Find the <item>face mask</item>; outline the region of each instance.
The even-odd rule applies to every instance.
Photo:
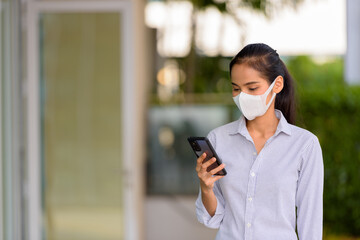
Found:
[[[269,87],[265,93],[261,95],[252,95],[242,92],[233,98],[233,100],[244,116],[246,118],[249,120],[252,120],[256,118],[265,114],[275,97],[277,93],[273,93],[273,94],[268,104],[266,104],[266,100],[268,95],[273,88],[275,84],[275,80]]]

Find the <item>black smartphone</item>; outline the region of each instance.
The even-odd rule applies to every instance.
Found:
[[[209,160],[213,157],[215,157],[216,161],[207,168],[207,171],[211,171],[213,169],[217,167],[222,163],[220,158],[218,156],[207,137],[189,137],[188,140],[193,150],[197,157],[201,156],[204,152],[206,153],[206,157],[203,162],[203,163]],[[223,169],[218,172],[213,175],[226,175],[227,173],[225,169]]]

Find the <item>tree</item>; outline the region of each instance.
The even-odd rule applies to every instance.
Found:
[[[242,8],[248,8],[259,12],[265,15],[266,17],[271,18],[277,11],[281,11],[285,7],[290,7],[295,8],[299,6],[303,1],[303,0],[237,0],[189,0],[193,3],[194,8],[192,16],[192,32],[191,47],[189,55],[185,59],[184,64],[186,69],[187,79],[185,82],[185,92],[191,93],[194,92],[194,88],[195,72],[197,68],[197,63],[199,56],[199,54],[196,48],[195,40],[196,24],[196,17],[199,11],[203,10],[209,7],[216,7],[221,13],[226,14],[230,14],[239,26],[239,27],[244,26],[243,20],[239,18],[236,13],[237,9]]]
[[[191,35],[189,47],[189,52],[185,57],[166,56],[165,59],[175,60],[186,75],[186,79],[183,84],[178,89],[186,94],[187,93],[205,93],[200,89],[207,89],[206,83],[207,85],[211,81],[220,81],[212,77],[205,80],[200,78],[198,73],[202,70],[203,64],[212,72],[217,74],[222,71],[219,68],[220,61],[229,59],[219,55],[212,58],[212,61],[207,60],[208,56],[202,52],[196,44],[195,39],[197,29],[197,18],[201,12],[211,7],[217,9],[223,16],[227,15],[236,22],[240,29],[244,29],[246,25],[239,15],[238,12],[239,9],[247,9],[258,12],[269,18],[270,18],[285,7],[297,8],[304,0],[189,0],[193,7],[192,8],[191,14],[189,14],[191,25]],[[240,46],[243,46],[245,42],[245,35],[239,37],[240,39]],[[177,1],[167,1],[164,5],[175,2]],[[222,34],[218,34],[217,38],[222,38]],[[209,84],[215,86],[217,84],[213,82]],[[208,64],[213,64],[213,66],[209,68]],[[204,85],[203,87],[197,88],[197,86]],[[225,76],[221,73],[223,78]]]

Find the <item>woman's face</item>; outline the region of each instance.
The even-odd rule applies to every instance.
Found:
[[[242,92],[252,95],[260,95],[265,93],[269,86],[270,85],[267,80],[260,76],[259,72],[257,71],[245,64],[235,64],[232,68],[231,74],[232,86],[232,96],[234,97],[241,93]]]

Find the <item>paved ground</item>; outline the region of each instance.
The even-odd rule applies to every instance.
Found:
[[[215,240],[216,230],[206,228],[197,221],[195,213],[195,197],[158,197],[160,196],[152,197],[147,196],[145,204],[146,230],[145,235],[147,240]]]
[[[51,211],[47,211],[46,219],[48,219],[47,224],[47,239],[54,239],[99,240],[115,240],[122,239],[123,231],[123,221],[121,208],[110,208],[101,207],[103,208],[87,207],[53,207]]]

